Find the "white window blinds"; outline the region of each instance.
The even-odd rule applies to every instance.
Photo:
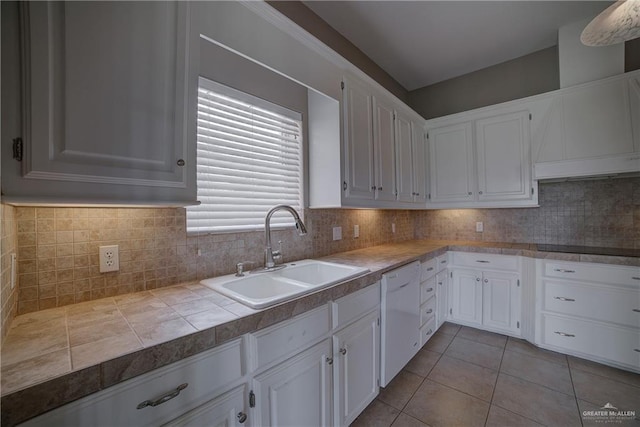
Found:
[[[189,207],[187,213],[187,230],[191,232],[211,232],[242,231],[263,229],[265,216],[272,207],[281,204],[289,205],[302,214],[303,202],[301,114],[200,77],[198,97],[197,146],[197,181],[199,206]],[[294,226],[291,215],[280,212],[273,216],[271,224],[276,227]]]

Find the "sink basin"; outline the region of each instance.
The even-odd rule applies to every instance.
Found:
[[[211,288],[239,302],[252,308],[264,308],[278,303],[346,280],[364,274],[370,270],[364,268],[313,260],[304,260],[288,264],[282,269],[270,272],[249,273],[242,277],[231,275],[204,280],[200,283]]]

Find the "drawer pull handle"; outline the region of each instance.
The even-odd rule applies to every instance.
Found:
[[[331,358],[327,357],[326,359],[326,363],[330,365],[334,364],[333,363],[333,358]]]
[[[340,349],[339,350],[340,354],[345,355],[347,354],[347,350],[346,348],[342,348]]]
[[[148,406],[154,407],[162,404],[178,396],[181,392],[183,390],[188,387],[188,383],[184,383],[179,385],[175,390],[171,391],[160,397],[155,400],[148,400],[144,401],[137,405],[137,409],[142,409]]]
[[[481,281],[481,280],[478,276],[476,279],[477,282]]]
[[[564,332],[555,331],[554,333],[560,335],[560,336],[569,337],[575,337],[575,335],[573,334],[564,333]]]
[[[561,269],[556,269],[553,271],[564,273],[575,273],[575,270]]]
[[[243,424],[247,419],[247,415],[245,413],[241,412],[240,411],[237,415],[238,422],[241,424]]]
[[[490,263],[490,261],[484,260],[476,260],[476,262],[481,263]]]
[[[434,330],[430,329],[426,332],[426,335],[431,335],[433,331]]]
[[[632,309],[632,311],[640,313],[640,309]]]
[[[563,297],[554,297],[554,299],[561,300],[561,301],[574,302],[575,300],[575,299]]]
[[[632,279],[635,280],[640,280],[640,277],[632,276]]]
[[[435,289],[431,288],[428,288],[427,287],[426,292],[431,292]]]
[[[433,267],[429,267],[425,270],[429,271],[433,271],[435,269]]]
[[[440,263],[443,264],[447,262],[447,260],[441,260]]]
[[[427,314],[431,314],[433,311],[433,309],[429,309],[426,313]]]
[[[635,352],[639,352],[640,354],[640,349],[634,349]]]

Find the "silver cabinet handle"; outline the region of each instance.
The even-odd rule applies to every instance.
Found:
[[[490,263],[490,261],[484,260],[476,260],[477,263]]]
[[[427,287],[426,292],[431,292],[435,289],[431,288],[428,288]]]
[[[564,273],[575,273],[575,270],[561,269],[554,269],[554,271]]]
[[[570,334],[558,331],[553,332],[561,336],[568,337],[575,337],[575,335],[574,334]]]
[[[439,284],[440,286],[444,283],[442,282],[438,282],[438,286]]]
[[[427,314],[431,314],[433,311],[433,309],[429,309],[426,313]]]
[[[632,279],[635,280],[640,280],[640,277],[632,276]]]
[[[468,192],[468,195],[472,195],[472,192]]]
[[[443,264],[447,262],[447,260],[441,260],[440,263]]]
[[[430,329],[426,332],[426,335],[431,335],[433,331],[434,330]]]
[[[144,401],[137,405],[137,409],[142,409],[148,406],[154,407],[162,404],[178,396],[181,392],[183,390],[188,387],[188,383],[184,383],[179,385],[176,389],[165,394],[154,400],[148,400]]]
[[[488,279],[485,278],[484,281],[484,283],[488,283]]]
[[[634,349],[635,352],[639,352],[640,354],[640,349]]]
[[[327,357],[326,359],[326,363],[330,365],[334,364],[333,363],[333,358],[331,358]]]
[[[247,419],[247,415],[245,413],[241,412],[240,411],[237,415],[238,422],[241,424],[243,424],[246,420]]]
[[[346,348],[342,348],[340,349],[339,350],[340,354],[345,355],[347,354],[347,350]]]
[[[377,188],[380,192],[381,191],[383,190],[383,186],[382,188],[381,186]]]
[[[476,278],[476,281],[480,282],[478,281],[482,280],[480,278]]]
[[[632,311],[640,313],[640,309],[632,309]]]
[[[427,271],[433,271],[434,268],[432,267],[430,267],[425,270]]]
[[[561,300],[561,301],[574,302],[575,300],[575,299],[563,297],[554,297],[554,299]]]

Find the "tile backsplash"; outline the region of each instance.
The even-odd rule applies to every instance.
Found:
[[[158,288],[233,272],[237,262],[249,262],[249,268],[263,264],[264,235],[263,231],[209,235],[186,235],[185,208],[76,208],[14,207],[2,205],[2,307],[3,333],[6,320],[18,314],[131,292]],[[275,249],[281,240],[285,261],[323,256],[333,253],[417,238],[538,243],[634,248],[640,248],[640,178],[540,184],[540,208],[503,209],[431,210],[426,211],[333,209],[305,210],[304,220],[309,232],[307,236],[298,236],[295,230],[276,230],[271,233]],[[99,273],[98,246],[119,244],[120,272]],[[7,258],[18,249],[18,287],[11,293],[7,288]],[[333,241],[331,229],[341,225],[343,240]],[[475,221],[484,222],[484,233],[475,233]],[[360,228],[360,238],[353,238],[353,227],[356,223]],[[392,232],[391,223],[396,223],[396,233]]]
[[[12,206],[0,204],[0,225],[1,237],[0,260],[0,288],[1,306],[0,310],[1,336],[3,340],[11,321],[15,316],[17,312],[18,292],[18,285],[11,289],[11,254],[16,253],[17,243],[17,239],[15,217],[15,208]]]

